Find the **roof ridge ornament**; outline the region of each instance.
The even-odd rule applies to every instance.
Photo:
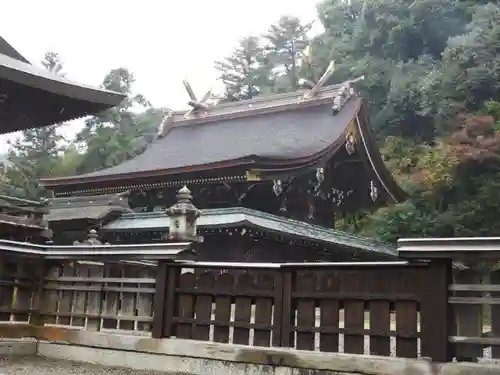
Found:
[[[327,80],[331,77],[335,70],[335,62],[336,61],[332,60],[319,80],[303,95],[303,99],[310,99],[315,96],[318,90],[325,84]],[[304,79],[300,79],[298,84],[303,84],[312,85],[312,82]]]
[[[354,79],[343,82],[337,92],[333,99],[332,112],[333,115],[337,114],[347,102],[355,93],[353,86],[353,84],[358,82],[364,80],[364,75],[361,76]]]
[[[164,137],[172,127],[172,126],[174,122],[174,114],[172,110],[168,108],[164,108],[163,111],[164,116],[158,128],[156,136],[157,139],[160,138]]]
[[[191,86],[188,81],[184,78],[183,84],[190,98],[187,104],[192,107],[184,114],[184,118],[188,118],[198,110],[208,110],[210,107],[209,101],[212,97],[213,90],[210,88],[204,95],[199,102]]]

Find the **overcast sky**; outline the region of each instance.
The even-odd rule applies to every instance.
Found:
[[[142,93],[156,106],[163,106],[175,109],[184,108],[187,101],[187,95],[182,85],[182,78],[188,78],[197,95],[201,96],[211,87],[216,86],[216,76],[212,62],[229,54],[241,38],[250,35],[263,33],[283,15],[299,16],[304,22],[316,19],[316,0],[255,0],[251,1],[233,0],[182,0],[178,1],[144,0],[88,0],[84,1],[50,0],[18,0],[2,2],[2,21],[0,25],[0,34],[31,62],[37,65],[47,51],[60,53],[68,79],[98,86],[108,71],[121,66],[128,68],[136,75],[135,91]],[[7,151],[5,135],[0,143],[0,152]],[[72,125],[65,133],[74,133],[79,125]]]

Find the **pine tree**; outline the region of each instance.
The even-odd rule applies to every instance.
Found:
[[[310,39],[308,35],[313,23],[302,24],[299,18],[293,17],[285,16],[280,18],[279,22],[275,25],[271,25],[267,33],[263,36],[267,43],[265,48],[266,58],[270,65],[272,72],[275,92],[292,91],[297,90],[299,77],[298,74],[300,67],[302,55],[310,43]]]
[[[77,169],[78,173],[89,172],[116,165],[132,157],[140,150],[144,148],[144,137],[150,133],[154,133],[161,122],[161,110],[152,108],[148,100],[142,94],[133,94],[134,75],[125,68],[118,68],[110,71],[104,79],[101,87],[105,89],[128,95],[118,106],[104,111],[86,120],[84,128],[77,134],[77,139],[84,147],[86,151],[82,157],[81,164]],[[146,111],[139,114],[135,111],[140,108]]]
[[[224,99],[230,101],[249,99],[255,96],[267,92],[269,85],[269,65],[266,61],[265,52],[259,37],[251,36],[242,40],[231,56],[227,57],[220,61],[215,61],[215,68],[219,73],[219,78],[225,86]]]

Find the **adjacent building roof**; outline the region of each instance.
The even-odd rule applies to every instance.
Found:
[[[273,232],[291,238],[307,240],[327,247],[332,246],[338,246],[358,251],[373,252],[386,256],[396,256],[396,248],[391,245],[378,242],[358,236],[351,235],[347,233],[278,216],[251,209],[239,207],[219,209],[204,209],[198,221],[198,228],[203,229],[238,227],[244,226],[259,229],[265,232]],[[170,220],[164,212],[152,212],[150,213],[134,213],[126,214],[104,226],[101,231],[121,232],[146,231],[157,231],[168,232]]]
[[[89,197],[78,197],[56,198],[49,200],[49,204],[50,212],[44,217],[47,221],[52,223],[73,220],[84,220],[99,221],[104,219],[109,215],[115,213],[120,214],[132,211],[128,205],[127,193],[121,193],[119,194],[104,195]]]
[[[0,36],[0,134],[60,123],[97,113],[117,105],[125,98],[124,94],[109,91],[94,87],[84,85],[74,82],[43,69],[35,67]]]
[[[42,215],[48,211],[47,202],[45,201],[35,201],[14,197],[4,195],[0,195],[0,224],[4,226],[21,228],[24,230],[41,232],[46,230],[46,228],[42,223]]]
[[[362,100],[353,92],[344,98],[346,86],[342,84],[320,88],[314,95],[307,95],[307,90],[283,94],[259,97],[253,99],[230,103],[224,103],[188,112],[171,112],[164,120],[157,139],[141,154],[116,166],[94,172],[71,177],[46,179],[41,181],[44,186],[66,194],[86,194],[90,192],[116,191],[120,188],[131,189],[148,189],[171,179],[187,184],[199,183],[201,174],[208,174],[212,177],[222,177],[232,173],[235,181],[249,180],[256,176],[261,180],[281,178],[276,176],[298,174],[307,169],[322,167],[344,146],[351,130],[358,134],[361,153],[367,154],[366,165],[373,170],[394,202],[404,200],[405,194],[397,185],[383,163],[376,147],[363,110]],[[191,177],[179,177],[189,172]],[[236,177],[235,166],[238,170]]]
[[[0,194],[0,211],[11,213],[30,213],[28,212],[37,213],[44,213],[48,212],[48,203],[46,200],[36,201],[21,198],[10,196]]]
[[[24,242],[0,240],[0,251],[5,254],[21,254],[26,257],[33,257],[50,260],[93,260],[102,261],[117,260],[121,261],[130,260],[148,260],[152,261],[163,260],[192,260],[196,254],[191,248],[191,244],[187,242],[152,244],[116,245],[105,244],[97,245],[71,245],[67,246],[53,245],[41,245]]]

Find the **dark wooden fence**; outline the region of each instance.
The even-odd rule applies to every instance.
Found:
[[[439,315],[440,304],[446,305],[446,299],[436,302],[435,293],[445,274],[436,269],[441,264],[393,262],[389,263],[326,263],[271,265],[253,264],[219,264],[201,263],[188,265],[163,263],[159,268],[153,337],[172,337],[248,345],[289,347],[297,349],[407,357],[412,358],[423,356],[436,357],[445,355],[434,335],[443,325]],[[423,326],[429,327],[427,337],[419,328]],[[196,268],[202,268],[204,272],[196,272]]]
[[[285,347],[308,350],[406,357],[429,357],[436,361],[465,360],[474,361],[478,358],[500,358],[500,276],[495,267],[489,270],[452,266],[450,258],[440,258],[427,261],[412,260],[408,262],[368,263],[250,264],[157,262],[96,260],[46,261],[21,254],[0,254],[0,320],[4,322],[59,327],[92,331],[116,332],[166,338],[188,339],[245,345]]]

